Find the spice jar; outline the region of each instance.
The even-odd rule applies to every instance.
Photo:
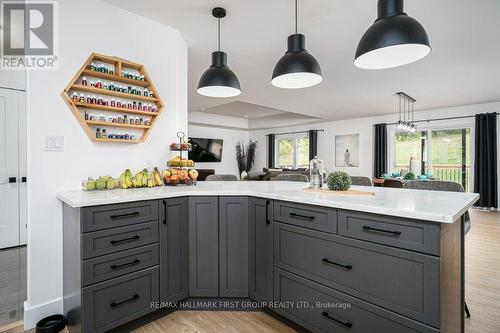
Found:
[[[122,116],[118,116],[117,122],[119,123],[123,123],[123,119]]]
[[[104,99],[104,104],[105,106],[109,106],[109,100],[108,99]]]
[[[96,95],[92,95],[92,104],[96,104],[97,103],[97,99]]]
[[[108,85],[105,81],[102,86],[104,88],[102,89],[108,90],[109,88],[108,89]]]
[[[145,104],[143,104],[142,110],[145,111],[147,111],[147,105]]]
[[[108,90],[114,91],[115,90],[115,86],[114,83],[110,82],[112,83],[109,83],[108,88]]]
[[[96,70],[96,66],[94,62],[91,62],[90,67],[89,65],[90,69],[91,70],[95,71]]]
[[[101,135],[100,128],[97,128],[96,131],[96,138],[101,138]]]
[[[85,103],[85,97],[83,93],[81,93],[79,98],[79,102],[81,103]]]
[[[114,98],[112,98],[110,104],[111,107],[115,107],[116,106],[116,102]]]
[[[131,116],[129,119],[129,123],[133,125],[134,123],[134,117]]]
[[[140,120],[138,116],[135,120],[135,125],[140,125]]]
[[[93,87],[95,87],[95,81],[91,80],[90,82],[90,86]]]
[[[88,112],[86,111],[85,110],[84,117],[84,118],[86,121],[89,120]]]
[[[143,94],[145,97],[149,97],[149,93],[147,89],[144,89]]]
[[[86,103],[89,104],[93,103],[92,102],[92,99],[90,95],[87,95],[86,99]]]
[[[152,105],[150,104],[148,104],[148,109],[147,110],[151,112],[153,109]]]
[[[98,98],[97,104],[99,105],[103,105],[103,100],[101,96]]]
[[[157,105],[153,105],[152,107],[152,111],[155,112],[159,111],[158,110],[156,106]]]
[[[128,106],[129,109],[132,109],[132,104],[129,100],[127,107]]]
[[[133,109],[136,110],[137,109],[137,105],[136,101],[133,101]]]
[[[102,84],[101,80],[100,81],[99,79],[95,85],[96,88],[102,88]]]
[[[105,139],[107,138],[106,129],[103,129],[102,132],[102,138],[106,138]]]
[[[83,75],[81,83],[83,86],[87,86],[88,84],[87,78],[84,76]]]
[[[71,101],[76,101],[74,102],[78,101],[78,94],[75,92],[73,92],[72,95],[71,99],[73,100]]]
[[[124,115],[123,118],[123,123],[126,124],[128,123],[127,115]]]
[[[91,121],[94,121],[95,119],[94,115],[91,114],[89,117],[90,122]]]
[[[152,90],[151,92],[150,90],[149,95],[149,97],[155,97],[152,95],[154,95]]]

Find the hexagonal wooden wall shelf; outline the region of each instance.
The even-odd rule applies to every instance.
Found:
[[[164,105],[153,84],[144,66],[124,59],[92,53],[64,90],[61,95],[64,100],[68,105],[84,131],[91,140],[97,142],[122,143],[141,143],[146,140],[158,117],[162,112]]]

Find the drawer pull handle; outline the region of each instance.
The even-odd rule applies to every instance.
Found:
[[[112,240],[111,239],[110,244],[114,245],[118,245],[121,244],[135,241],[139,240],[140,237],[137,235],[135,235],[135,236],[119,240]]]
[[[266,200],[266,225],[269,225],[271,222],[269,216],[269,212],[270,200]]]
[[[363,226],[363,230],[369,231],[380,232],[394,235],[398,236],[401,235],[401,231],[393,231],[376,228],[375,228],[368,226],[364,225],[366,226]]]
[[[295,218],[299,218],[308,220],[312,220],[316,218],[313,216],[308,216],[295,213],[292,212],[288,214],[290,215],[290,216]]]
[[[132,217],[140,215],[140,213],[138,212],[135,212],[131,213],[116,215],[111,215],[110,218],[114,220],[119,219],[129,218]]]
[[[167,223],[167,209],[166,200],[163,200],[164,213],[163,220],[163,224],[166,225]]]
[[[123,269],[132,266],[134,266],[140,263],[140,260],[138,259],[136,259],[132,261],[127,263],[116,265],[112,265],[109,267],[113,270]]]
[[[110,306],[114,308],[115,307],[129,303],[134,301],[140,298],[138,294],[134,294],[134,295],[126,299],[119,301],[115,301],[111,303],[110,302]]]
[[[322,262],[337,266],[344,268],[348,270],[351,270],[353,268],[352,265],[347,264],[347,265],[342,264],[331,261],[327,258],[323,258],[322,261]]]
[[[352,323],[348,322],[344,322],[335,318],[331,316],[328,312],[324,311],[323,313],[322,311],[322,315],[327,318],[331,320],[348,328],[350,328],[354,325]]]

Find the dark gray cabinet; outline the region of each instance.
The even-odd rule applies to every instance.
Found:
[[[189,282],[188,251],[188,199],[184,197],[182,198],[166,199],[160,201],[160,300],[163,302],[173,302],[181,300],[188,297]]]
[[[189,197],[189,204],[189,295],[192,297],[217,297],[219,294],[219,229],[218,198],[213,196],[207,197],[199,196],[201,197]]]
[[[249,201],[249,297],[260,302],[271,302],[273,299],[273,229],[272,225],[273,207],[272,200],[257,198],[250,198]]]
[[[219,270],[220,274],[219,281],[220,286],[219,297],[248,297],[248,197],[219,197]]]

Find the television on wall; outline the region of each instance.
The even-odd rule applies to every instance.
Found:
[[[188,154],[188,158],[196,162],[221,162],[222,157],[223,141],[222,139],[218,139],[196,138],[192,137],[188,139],[192,146],[191,150]]]

